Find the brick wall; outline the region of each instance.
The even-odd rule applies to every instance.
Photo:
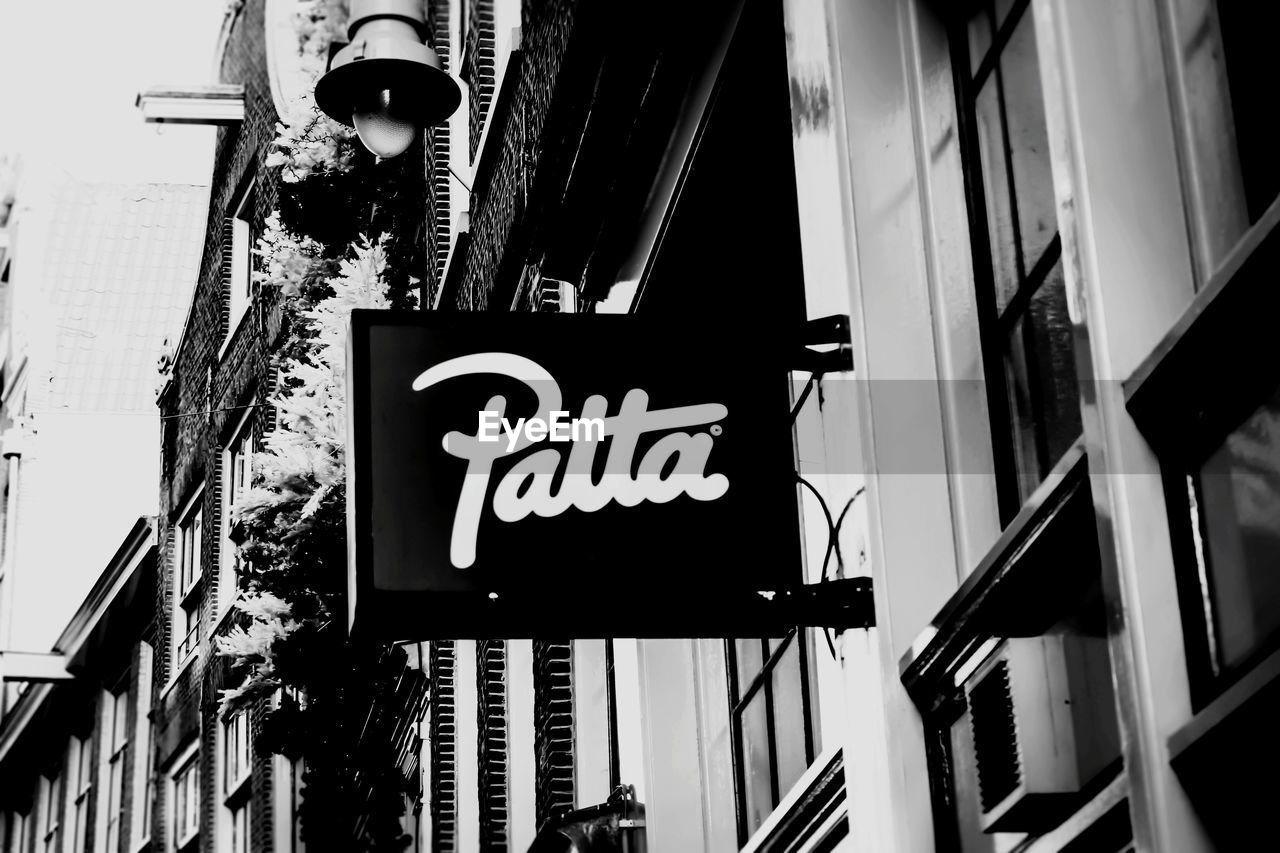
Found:
[[[281,325],[274,292],[264,290],[251,303],[220,358],[222,344],[224,223],[249,180],[257,181],[250,227],[255,240],[277,200],[276,175],[262,168],[277,118],[271,95],[265,55],[264,0],[247,0],[235,16],[221,61],[221,82],[244,83],[246,115],[242,123],[217,130],[209,212],[201,264],[190,310],[169,382],[160,402],[165,424],[159,522],[163,564],[157,597],[158,612],[164,616],[156,645],[156,767],[166,770],[173,757],[199,733],[201,740],[201,851],[213,850],[210,833],[217,816],[214,751],[218,689],[227,686],[227,673],[212,651],[208,638],[213,634],[220,558],[222,499],[220,482],[221,452],[247,406],[263,406],[269,393],[270,349]],[[200,483],[204,482],[201,558],[203,581],[201,616],[204,626],[201,655],[171,686],[173,642],[169,617],[175,607],[172,571],[172,546],[176,514]],[[270,758],[254,756],[251,836],[254,850],[270,850]],[[156,774],[157,801],[153,812],[153,838],[164,838],[169,814],[166,772]],[[266,407],[255,409],[250,421],[257,440],[272,420]]]
[[[520,237],[530,191],[535,181],[554,182],[557,177],[539,169],[542,132],[548,120],[562,64],[571,47],[577,1],[571,0],[531,0],[523,4],[520,51],[505,72],[503,90],[486,111],[486,121],[493,123],[485,148],[476,175],[470,209],[470,241],[463,260],[462,283],[452,308],[482,310],[495,306],[506,308],[524,263]],[[462,66],[478,68],[490,59],[482,53],[493,48],[480,38],[468,39]]]

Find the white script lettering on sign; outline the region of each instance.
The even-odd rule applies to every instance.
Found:
[[[725,495],[730,485],[726,475],[706,473],[713,440],[710,432],[687,432],[688,428],[710,425],[727,417],[727,406],[712,403],[648,410],[649,395],[639,387],[627,390],[617,414],[606,418],[608,399],[598,394],[584,400],[581,421],[604,421],[603,435],[613,437],[599,482],[592,475],[599,430],[589,430],[587,440],[572,440],[560,487],[552,492],[563,450],[549,445],[516,461],[499,482],[492,498],[493,513],[504,522],[520,521],[531,514],[548,519],[573,507],[590,514],[614,502],[628,508],[646,501],[663,504],[685,494],[697,501],[713,501]],[[500,458],[519,454],[539,442],[526,430],[519,430],[510,441],[495,441],[478,428],[475,435],[452,430],[443,437],[442,446],[449,455],[468,461],[451,535],[450,561],[463,570],[475,562],[479,525],[494,463]],[[510,353],[490,352],[455,357],[422,372],[411,385],[416,392],[450,379],[476,375],[502,375],[524,383],[537,397],[537,410],[527,421],[557,422],[562,414],[562,391],[553,376],[534,360]],[[642,455],[638,468],[633,465],[638,441],[643,434],[669,430]],[[502,420],[508,403],[505,396],[493,395],[482,411]]]

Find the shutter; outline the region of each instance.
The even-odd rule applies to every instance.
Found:
[[[482,640],[477,642],[477,702],[479,752],[480,846],[482,850],[503,853],[507,850],[507,827],[508,805],[507,787],[508,749],[506,701],[506,643],[502,640]]]
[[[533,648],[536,784],[536,821],[539,826],[562,812],[574,808],[572,645],[566,641],[534,641]]]
[[[469,130],[469,159],[474,162],[485,123],[491,107],[494,95],[495,75],[496,34],[494,0],[468,0],[467,34],[463,70],[464,79],[469,82],[469,114],[471,118]]]
[[[220,282],[218,307],[219,329],[218,343],[225,341],[230,332],[230,315],[232,299],[231,289],[234,254],[234,220],[228,216],[223,223],[220,248]]]
[[[429,665],[431,714],[430,719],[431,805],[431,849],[436,853],[455,853],[457,846],[456,823],[457,790],[456,741],[456,714],[454,681],[455,645],[454,641],[435,641],[430,644],[430,661]]]

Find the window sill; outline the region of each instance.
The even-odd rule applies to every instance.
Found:
[[[257,297],[256,293],[249,297],[236,316],[232,317],[229,323],[228,333],[219,348],[217,361],[221,364],[234,341],[235,341],[246,322],[246,318],[250,316],[257,302]]]
[[[1275,288],[1273,271],[1280,260],[1280,200],[1276,201],[1241,239],[1144,362],[1123,384],[1128,412],[1159,453],[1195,456],[1199,447],[1215,443],[1235,426],[1241,413],[1241,400],[1274,388],[1277,371],[1274,365],[1274,319],[1280,308],[1280,289]],[[1248,381],[1222,382],[1224,375],[1239,379],[1244,374]]]
[[[219,612],[209,637],[209,642],[212,643],[214,638],[222,634],[232,621],[233,614],[238,612],[234,604],[234,598],[232,600],[219,605]]]
[[[203,580],[203,575],[198,575],[179,597],[179,606],[185,608],[198,596]]]
[[[1248,711],[1269,687],[1280,687],[1280,650],[1266,658],[1223,692],[1200,711],[1185,725],[1170,736],[1168,746],[1171,760],[1176,766],[1185,755],[1216,731],[1230,725],[1230,721]]]
[[[1270,776],[1280,755],[1280,733],[1274,724],[1280,713],[1280,651],[1264,660],[1199,712],[1167,740],[1171,766],[1203,825],[1214,850],[1255,850],[1257,839],[1273,831],[1274,785],[1259,783]]]
[[[191,652],[188,653],[181,663],[177,666],[169,680],[162,689],[159,695],[159,700],[163,702],[179,681],[185,672],[201,654],[198,647]]]
[[[817,757],[742,849],[741,853],[780,849],[812,849],[813,844],[824,850],[848,834],[845,776],[842,750],[837,747]]]
[[[489,183],[501,157],[502,149],[501,141],[514,104],[514,92],[523,73],[523,54],[517,38],[504,66],[501,79],[495,81],[494,93],[491,100],[473,161],[471,198],[483,198],[487,193]],[[491,144],[491,138],[499,141]]]
[[[240,778],[232,782],[223,799],[224,805],[229,808],[236,808],[245,801],[251,793],[251,786],[252,774],[251,770],[247,770]]]
[[[1048,853],[1067,850],[1121,850],[1132,837],[1128,808],[1129,786],[1126,772],[1122,770],[1105,787],[1056,828],[1038,837],[1028,846],[1021,849],[1026,853]]]
[[[1049,629],[1056,620],[1056,605],[1098,574],[1082,561],[1080,538],[1085,530],[1096,544],[1096,529],[1083,439],[1078,439],[1036,490],[977,567],[960,586],[899,661],[900,678],[922,713],[935,710],[955,688],[955,677],[991,637],[1036,636]],[[1095,544],[1092,555],[1096,564],[1099,560]]]

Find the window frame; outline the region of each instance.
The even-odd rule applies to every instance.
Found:
[[[102,804],[105,815],[101,823],[104,830],[103,850],[107,853],[119,853],[123,847],[124,797],[127,782],[126,773],[131,742],[129,713],[134,698],[129,686],[129,677],[127,673],[114,690],[103,692],[102,732],[104,740],[102,752],[102,768],[104,772],[106,797]]]
[[[221,722],[221,749],[220,756],[222,761],[220,785],[224,801],[229,801],[238,797],[252,778],[252,766],[251,721],[248,711],[239,711],[224,718]],[[232,775],[233,769],[238,770],[237,775]]]
[[[728,680],[729,728],[733,761],[734,796],[739,845],[745,845],[768,821],[769,817],[782,803],[796,783],[782,787],[779,777],[780,756],[778,752],[773,674],[777,672],[793,643],[797,644],[802,714],[804,719],[805,767],[812,767],[818,755],[814,690],[817,675],[811,669],[811,633],[798,626],[781,638],[725,640],[726,673]],[[772,808],[758,826],[750,826],[747,805],[747,774],[743,717],[750,706],[757,700],[765,702],[765,710],[770,789]],[[740,643],[760,643],[761,666],[748,682],[742,684],[738,661],[738,647]]]
[[[956,107],[956,123],[960,146],[960,166],[963,177],[978,324],[1000,527],[1007,527],[1023,507],[1022,482],[1033,476],[1042,483],[1059,460],[1050,458],[1044,421],[1046,415],[1038,384],[1032,383],[1033,430],[1036,443],[1037,472],[1020,471],[1017,456],[1017,425],[1010,401],[1010,385],[1006,372],[1006,360],[1012,349],[1005,345],[1018,323],[1027,317],[1032,300],[1063,258],[1060,225],[1037,259],[1024,259],[1017,192],[1008,140],[1000,60],[1018,26],[1031,26],[1031,0],[1013,0],[1002,21],[996,21],[992,0],[981,0],[962,10],[945,13]],[[992,82],[997,86],[998,102],[1005,134],[1003,157],[1011,209],[1011,226],[1019,279],[1003,310],[998,306],[998,291],[989,222],[991,200],[987,198],[977,116],[977,101],[983,87]],[[986,52],[975,71],[970,51],[969,26],[975,16],[991,14],[994,30]],[[1022,346],[1027,354],[1034,350],[1030,327],[1023,325]]]
[[[248,853],[248,841],[250,832],[252,789],[252,747],[251,743],[252,723],[249,712],[245,709],[219,718],[216,742],[216,787],[218,799],[219,829],[217,836],[217,848],[228,853]]]
[[[56,774],[51,777],[42,773],[39,778],[37,804],[36,845],[40,853],[59,853],[61,846],[62,817],[61,813],[62,783],[61,776]]]
[[[236,464],[243,459],[242,483],[238,486],[241,494],[251,488],[253,459],[258,450],[254,432],[253,407],[247,405],[220,454],[220,466],[221,496],[219,518],[220,543],[218,565],[218,586],[215,619],[216,624],[233,612],[239,574],[244,564],[236,544],[232,540],[231,510],[238,497],[236,482],[237,477]]]
[[[181,851],[192,847],[200,833],[200,783],[199,738],[197,737],[175,762],[167,775],[169,796],[168,803],[171,814],[169,824],[169,851]],[[179,825],[182,819],[178,806],[180,794],[185,797],[184,805],[193,804],[187,810],[193,819],[189,827]],[[188,790],[183,791],[188,775],[190,779]]]
[[[93,760],[95,739],[91,733],[83,737],[74,736],[70,739],[67,769],[69,786],[66,791],[67,824],[71,830],[68,853],[87,853],[88,822],[91,799],[93,794]]]
[[[26,853],[29,849],[29,825],[30,815],[26,812],[16,810],[6,812],[4,846],[4,853]]]
[[[1251,222],[1246,185],[1248,180],[1237,142],[1238,122],[1235,117],[1236,105],[1232,104],[1230,70],[1226,56],[1231,52],[1223,37],[1217,0],[1203,0],[1205,19],[1197,23],[1188,19],[1192,13],[1176,0],[1164,0],[1155,4],[1169,76],[1170,100],[1191,249],[1196,290],[1206,288],[1218,272],[1228,265],[1237,248],[1248,240],[1249,233],[1265,218],[1265,211]],[[1184,45],[1194,41],[1203,50],[1217,49],[1217,60],[1221,65],[1221,78],[1213,81],[1217,98],[1194,95],[1190,90],[1205,91],[1206,80],[1188,81],[1195,73]],[[1216,119],[1229,125],[1215,128],[1216,133],[1200,130],[1194,106],[1196,99],[1226,107],[1226,115],[1219,114]],[[1236,208],[1224,214],[1214,201],[1215,193],[1239,194]],[[1209,135],[1229,147],[1227,151],[1202,152],[1201,137]],[[1229,188],[1213,183],[1214,178],[1237,185]],[[1271,200],[1272,206],[1280,196]]]
[[[132,791],[130,836],[132,849],[136,851],[150,846],[152,835],[152,812],[155,783],[151,762],[153,737],[151,716],[155,653],[154,647],[146,641],[138,644],[136,689],[134,715],[134,742],[137,746],[133,754],[133,772],[129,783]]]
[[[1194,526],[1187,478],[1196,476],[1201,462],[1280,387],[1280,368],[1268,352],[1267,320],[1280,313],[1280,297],[1268,291],[1269,271],[1280,259],[1280,201],[1278,197],[1229,253],[1160,344],[1124,384],[1128,411],[1160,460],[1192,709],[1198,715],[1280,650],[1280,631],[1261,641],[1245,659],[1230,667],[1219,667],[1213,659],[1215,625],[1210,621],[1211,593]],[[1220,382],[1225,374],[1236,378],[1236,382]]]
[[[227,328],[219,348],[218,361],[224,358],[255,298],[254,271],[253,223],[255,212],[257,183],[256,178],[251,178],[235,196],[227,217],[227,231],[232,245],[223,247],[224,259],[228,273],[227,291],[222,298],[226,300]]]
[[[183,505],[174,522],[173,580],[174,596],[172,615],[172,662],[170,668],[171,684],[198,654],[203,637],[203,626],[201,593],[204,569],[202,555],[204,532],[204,503],[205,488],[202,482],[194,490],[192,495]]]

